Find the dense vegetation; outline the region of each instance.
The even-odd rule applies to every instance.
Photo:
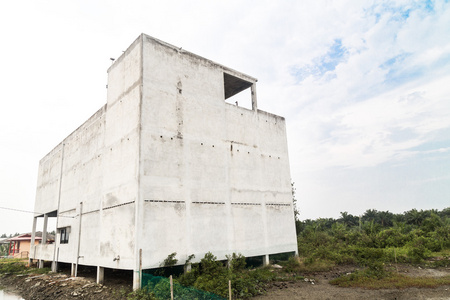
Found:
[[[199,262],[191,265],[191,271],[176,277],[175,282],[185,287],[192,287],[198,290],[210,292],[228,299],[229,288],[228,284],[230,279],[233,299],[243,299],[265,293],[269,283],[275,280],[285,280],[288,278],[292,281],[292,274],[288,273],[292,269],[288,268],[274,272],[273,268],[267,267],[256,268],[251,269],[246,267],[246,258],[242,255],[233,253],[227,257],[228,261],[219,261],[212,253],[208,252]],[[168,294],[168,282],[154,278],[150,284],[152,292],[162,298],[167,298]],[[162,265],[163,269],[158,270],[154,273],[161,275],[167,275],[175,271],[170,267],[177,264],[176,253],[172,253],[167,258]],[[180,299],[191,298],[187,296],[190,290],[179,286],[174,288],[176,293]],[[295,259],[293,257],[289,262],[285,262],[286,266]],[[163,274],[157,271],[163,271]],[[204,299],[210,299],[208,296]],[[299,264],[294,262],[295,265]]]
[[[295,221],[298,235],[299,255],[304,259],[305,264],[325,263],[334,264],[357,264],[365,266],[375,263],[379,264],[399,262],[412,263],[419,263],[432,256],[447,258],[441,263],[448,263],[448,258],[450,247],[450,207],[441,211],[435,210],[418,211],[414,209],[401,214],[394,214],[387,211],[368,210],[360,217],[343,212],[339,219],[326,219]]]
[[[433,279],[417,279],[414,283],[412,279],[392,272],[394,263],[426,264],[431,267],[446,266],[450,265],[450,207],[441,211],[435,210],[420,211],[413,209],[402,214],[394,214],[387,211],[367,210],[360,218],[342,211],[340,219],[325,219],[296,221],[298,237],[299,252],[303,266],[310,270],[325,270],[340,264],[352,264],[365,268],[351,275],[330,282],[343,286],[384,287],[394,287],[417,286],[419,281],[424,286],[431,286],[450,283],[450,277],[439,280]]]

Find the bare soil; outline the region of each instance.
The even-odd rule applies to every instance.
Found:
[[[272,299],[283,300],[289,300],[306,299],[311,300],[318,299],[322,300],[341,299],[351,300],[355,299],[390,299],[394,300],[427,299],[433,299],[437,300],[450,299],[450,286],[448,285],[435,288],[417,288],[395,289],[384,289],[374,290],[359,288],[343,288],[329,284],[329,281],[342,275],[353,272],[357,269],[351,266],[346,266],[342,267],[338,267],[329,272],[319,272],[306,275],[305,281],[295,281],[275,284],[269,290],[266,295],[256,297],[253,299],[264,300]],[[431,269],[427,269],[405,265],[398,265],[396,271],[407,276],[418,277],[441,277],[450,275],[450,268]]]
[[[42,275],[4,275],[0,277],[0,285],[6,289],[20,295],[27,300],[34,299],[38,300],[45,299],[126,299],[126,294],[131,292],[132,280],[132,274],[120,271],[105,270],[105,285],[95,284],[95,269],[86,269],[79,273],[82,277],[72,278],[66,269],[61,273],[54,273]],[[344,299],[348,300],[359,299],[450,299],[450,286],[442,286],[434,289],[420,288],[370,290],[359,288],[342,288],[328,284],[330,280],[339,276],[356,271],[354,266],[341,266],[327,272],[320,272],[308,274],[304,274],[306,280],[285,282],[273,282],[266,295],[253,298],[258,300],[271,299],[283,300],[308,299]],[[408,276],[423,276],[438,277],[450,275],[450,268],[427,269],[404,265],[398,265],[397,271]]]
[[[112,300],[119,299],[126,299],[126,295],[132,291],[132,273],[128,271],[113,270],[109,269],[105,270],[105,285],[96,284],[96,272],[94,268],[85,268],[79,271],[79,277],[70,277],[70,270],[64,269],[58,273],[52,273],[40,275],[6,275],[0,276],[0,285],[6,290],[19,295],[26,300],[33,300],[56,299],[60,300],[75,299],[85,299],[89,300],[98,299]]]

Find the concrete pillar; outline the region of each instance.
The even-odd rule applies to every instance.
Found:
[[[56,234],[55,236],[55,240],[54,245],[55,247],[53,257],[52,264],[51,268],[52,272],[57,272],[58,268],[59,252],[59,248],[56,248],[57,243],[56,238]],[[55,258],[55,252],[57,252],[56,259]]]
[[[52,261],[52,263],[51,268],[52,272],[57,272],[58,268],[58,264],[57,261]]]
[[[39,259],[38,264],[38,268],[41,269],[44,267],[44,260]]]
[[[104,267],[97,266],[97,281],[96,279],[97,284],[103,284],[104,282]]]
[[[74,277],[75,275],[75,268],[76,264],[75,263],[71,263],[71,277]]]
[[[263,256],[263,266],[267,266],[270,265],[269,255],[267,254]]]
[[[184,273],[188,273],[190,272],[192,268],[192,265],[193,264],[189,263],[185,265],[184,269]]]
[[[32,261],[35,256],[35,235],[37,223],[37,217],[34,217],[33,220],[32,231],[31,235],[30,250],[29,260],[29,264],[31,264]]]
[[[46,214],[44,214],[44,221],[42,235],[42,240],[41,244],[44,245],[46,244],[47,240],[47,229],[48,219],[48,215]]]
[[[251,86],[251,91],[252,105],[252,109],[253,111],[257,111],[257,102],[256,87],[256,83],[253,83]]]
[[[133,275],[133,290],[139,290],[141,287],[141,278],[139,270],[134,270]]]

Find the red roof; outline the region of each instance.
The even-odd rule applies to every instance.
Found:
[[[31,241],[31,233],[26,233],[18,236],[7,239],[7,241]],[[38,240],[42,240],[42,232],[36,232],[35,235],[35,240],[38,241]],[[47,240],[54,240],[54,236],[52,234],[48,234],[47,232]]]

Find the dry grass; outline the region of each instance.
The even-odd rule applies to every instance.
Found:
[[[430,277],[410,277],[403,275],[394,273],[387,277],[380,279],[367,277],[364,273],[354,273],[349,275],[343,276],[330,281],[331,284],[343,287],[359,287],[369,289],[387,289],[394,288],[401,289],[414,287],[419,288],[433,288],[444,285],[450,285],[450,276],[446,276],[438,278]]]
[[[298,272],[302,273],[321,272],[328,271],[332,269],[337,265],[333,262],[329,260],[324,259],[318,260],[299,258],[299,264],[296,270]]]

